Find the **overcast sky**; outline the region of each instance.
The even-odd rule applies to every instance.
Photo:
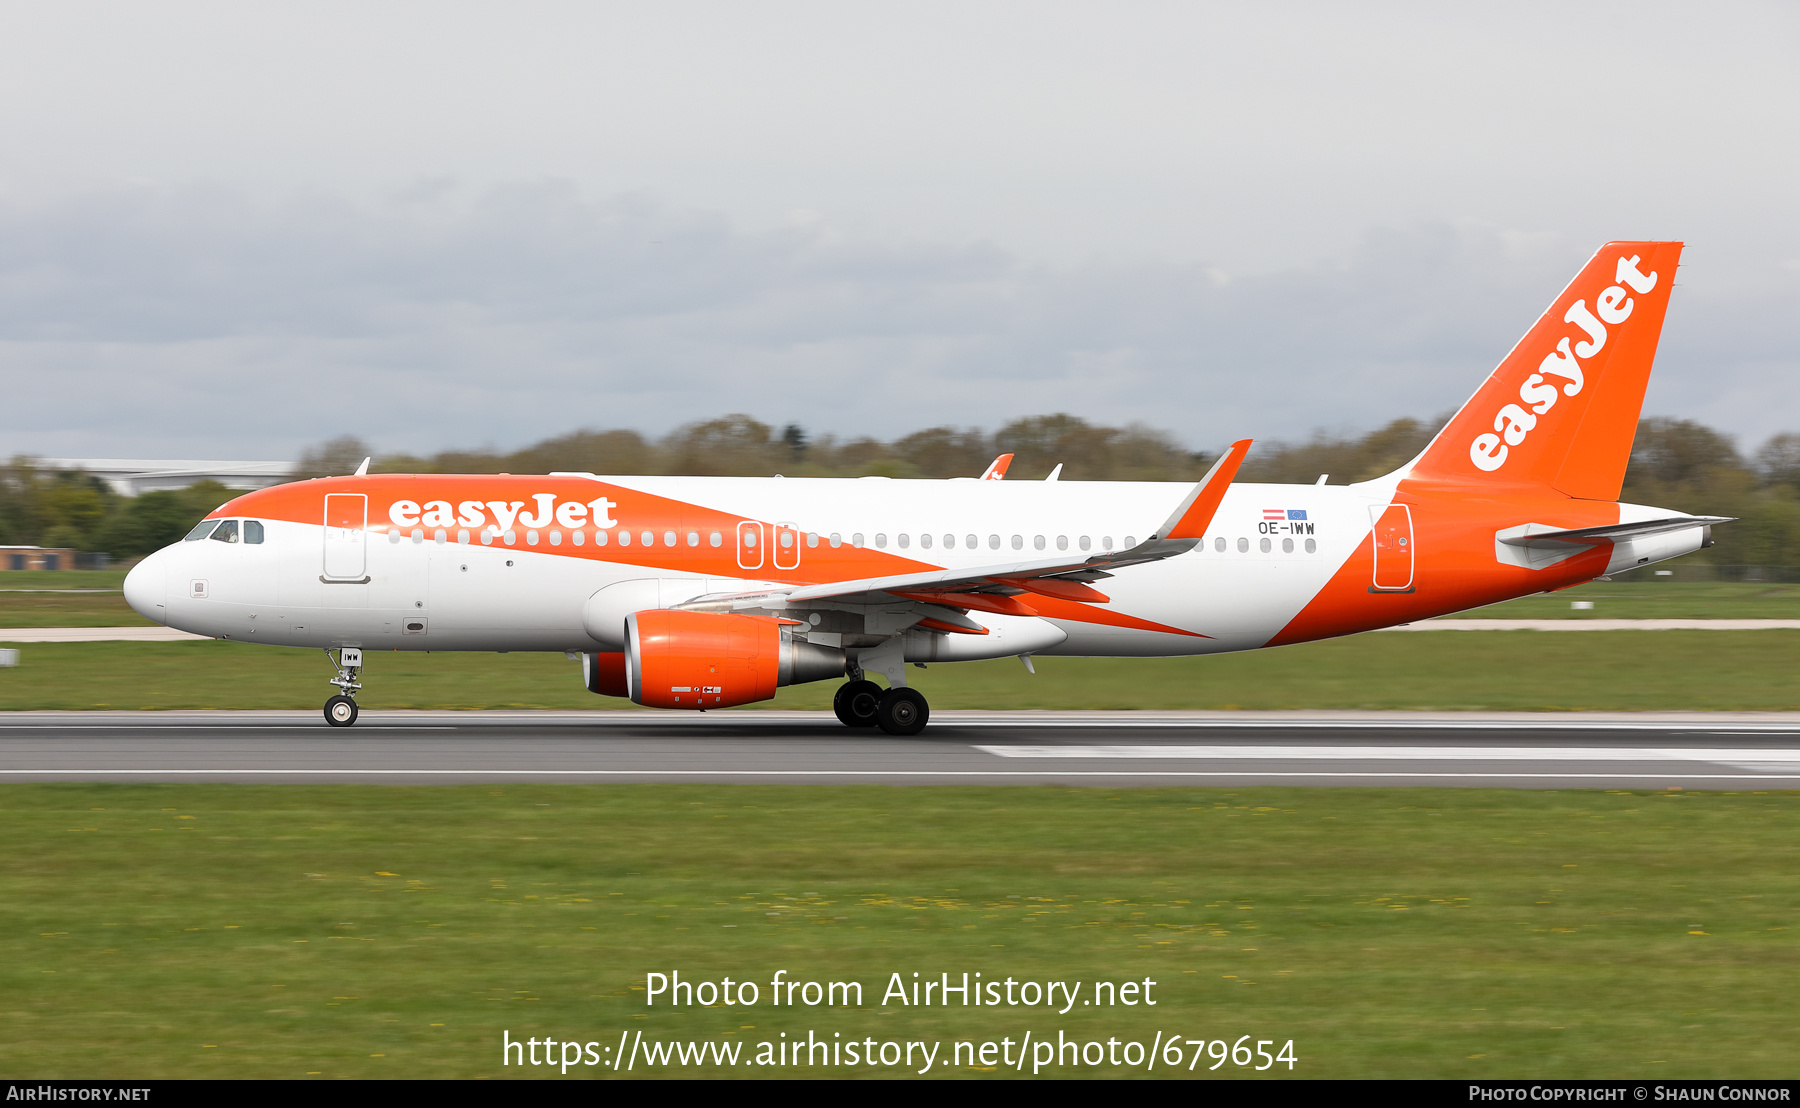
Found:
[[[1055,3],[330,4],[0,4],[0,454],[284,458],[332,434],[357,433],[387,451],[518,445],[581,427],[663,430],[734,410],[823,433],[895,436],[932,424],[981,425],[1063,409],[1100,422],[1143,421],[1201,449],[1241,436],[1294,439],[1459,405],[1596,247],[1610,238],[1680,238],[1689,243],[1645,412],[1703,419],[1753,445],[1800,424],[1800,10],[1793,4],[1448,5]]]

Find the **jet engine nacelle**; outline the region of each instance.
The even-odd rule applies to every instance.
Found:
[[[628,685],[626,679],[623,652],[592,653],[582,653],[583,681],[588,690],[597,694],[616,697],[628,696]]]
[[[625,619],[625,672],[628,695],[633,702],[650,707],[703,709],[720,708],[771,699],[778,687],[844,675],[846,662],[843,652],[784,636],[781,623],[768,617],[664,609],[634,612]]]

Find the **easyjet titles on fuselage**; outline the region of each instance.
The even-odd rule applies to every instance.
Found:
[[[389,505],[388,518],[394,526],[402,528],[422,527],[430,529],[455,527],[482,528],[488,524],[487,511],[493,512],[494,530],[500,534],[509,531],[516,525],[528,528],[546,528],[553,522],[565,528],[575,529],[590,525],[604,530],[618,526],[609,513],[618,503],[604,496],[589,501],[559,500],[555,493],[533,493],[530,497],[536,506],[527,512],[525,501],[488,501],[462,500],[454,506],[447,500],[416,501],[398,500]]]

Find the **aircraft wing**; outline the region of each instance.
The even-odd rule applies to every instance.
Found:
[[[1115,569],[1162,560],[1188,551],[1198,544],[1251,445],[1248,439],[1232,445],[1155,533],[1129,549],[1094,554],[1010,561],[988,565],[815,584],[799,584],[734,593],[716,593],[693,598],[677,607],[706,610],[733,610],[830,599],[875,600],[874,593],[938,605],[1010,614],[1033,615],[1034,611],[1012,598],[1022,593],[1035,593],[1070,600],[1104,603],[1110,599],[1087,583],[1111,576]]]

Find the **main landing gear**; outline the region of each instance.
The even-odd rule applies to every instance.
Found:
[[[916,735],[923,731],[929,719],[929,707],[927,701],[917,690],[906,687],[883,689],[875,683],[857,676],[839,688],[834,697],[833,709],[839,720],[849,727],[878,727],[887,734],[902,736]]]
[[[345,647],[340,650],[338,657],[333,657],[329,648],[325,652],[338,675],[328,682],[340,689],[340,693],[331,697],[325,702],[323,713],[327,723],[334,727],[347,727],[354,724],[359,714],[354,695],[361,687],[358,679],[362,665],[361,649]]]

